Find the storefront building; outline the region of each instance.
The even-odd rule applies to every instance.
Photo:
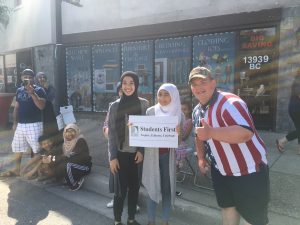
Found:
[[[159,8],[159,12],[151,11],[134,1],[129,1],[126,5],[122,3],[118,5],[104,5],[100,11],[110,8],[118,11],[119,15],[114,12],[106,17],[96,10],[100,8],[95,6],[95,1],[77,1],[77,7],[62,3],[62,31],[60,47],[63,51],[61,61],[65,62],[64,74],[57,74],[57,43],[40,46],[33,46],[30,51],[30,60],[24,64],[31,65],[37,71],[43,70],[49,74],[53,74],[51,81],[65,85],[66,103],[71,104],[76,111],[97,113],[107,111],[108,105],[116,96],[116,86],[122,72],[129,70],[135,71],[139,75],[140,85],[140,94],[154,104],[156,90],[164,82],[174,83],[179,89],[182,98],[192,98],[187,82],[189,71],[194,67],[199,65],[209,67],[216,78],[219,89],[232,92],[238,95],[246,101],[257,128],[276,131],[291,129],[291,123],[287,118],[287,105],[290,92],[289,88],[295,73],[299,66],[300,38],[300,6],[286,7],[270,6],[259,9],[240,10],[240,7],[246,6],[244,1],[231,10],[229,5],[225,6],[219,1],[220,10],[214,14],[212,5],[202,1],[207,10],[201,17],[197,16],[197,12],[203,12],[204,7],[199,6],[199,1],[191,1],[192,6],[198,5],[192,9],[187,6],[183,7],[182,12],[179,16],[179,3],[174,3],[169,12],[166,7]],[[25,55],[17,51],[15,63],[10,59],[12,54],[3,54],[0,65],[4,79],[3,91],[10,92],[9,81],[14,82],[12,76],[18,74],[18,68]],[[140,10],[130,14],[135,5]],[[84,19],[76,17],[84,14]],[[16,71],[10,72],[15,65]],[[154,8],[159,6],[154,3]],[[224,14],[221,10],[224,6]]]

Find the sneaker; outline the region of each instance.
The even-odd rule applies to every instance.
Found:
[[[128,219],[127,221],[127,225],[142,225],[139,223],[135,220],[134,220],[131,222],[130,223]]]
[[[107,203],[106,207],[107,205],[107,208],[113,208],[114,203],[114,199],[113,199],[108,203]]]
[[[181,195],[182,197],[182,192],[178,191],[176,191],[176,196],[180,197]]]
[[[80,189],[82,186],[84,182],[84,177],[82,177],[77,183],[75,186],[70,188],[72,191],[76,191]]]
[[[125,225],[123,223],[119,222],[116,223],[115,221],[114,225]]]

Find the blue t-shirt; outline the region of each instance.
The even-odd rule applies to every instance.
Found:
[[[27,92],[23,86],[19,88],[18,87],[16,94],[16,100],[19,104],[18,117],[18,122],[21,123],[27,123],[42,122],[42,110],[41,110],[36,106],[31,97]],[[46,94],[43,88],[42,88],[38,86],[34,86],[34,90],[37,95],[41,98],[47,99],[46,98]]]

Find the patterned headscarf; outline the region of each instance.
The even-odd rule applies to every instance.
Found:
[[[64,140],[63,147],[63,154],[68,157],[70,157],[72,154],[72,152],[78,140],[78,139],[83,138],[83,135],[80,134],[80,130],[78,126],[75,124],[68,124],[64,129],[63,136]],[[73,129],[76,133],[75,137],[71,140],[66,140],[65,136],[66,132],[69,129]]]

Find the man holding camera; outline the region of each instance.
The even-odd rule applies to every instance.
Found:
[[[16,163],[15,168],[7,171],[0,174],[1,177],[19,176],[20,174],[21,161],[23,153],[27,151],[30,147],[35,155],[40,150],[38,140],[39,136],[41,136],[43,131],[42,116],[42,110],[44,109],[46,100],[46,94],[43,88],[35,85],[33,81],[35,74],[31,69],[26,69],[21,73],[22,86],[17,89],[16,96],[16,100],[15,107],[13,113],[13,130],[15,131],[14,136],[12,143],[12,151],[16,154],[14,159]]]

